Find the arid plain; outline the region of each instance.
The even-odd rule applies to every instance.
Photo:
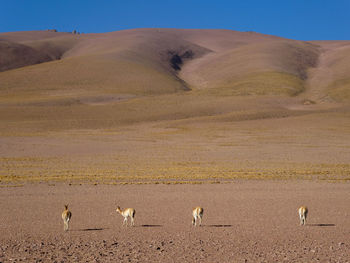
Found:
[[[99,34],[77,34],[43,31],[0,33],[0,197],[1,213],[0,261],[20,261],[75,262],[79,261],[200,262],[349,262],[350,162],[350,41],[299,41],[251,32],[220,30],[137,29]],[[136,228],[121,228],[122,218],[114,211],[117,205],[136,208]],[[192,208],[198,204],[205,208],[203,227],[193,229],[190,224]],[[73,212],[71,231],[64,233],[60,215],[66,202]],[[297,207],[308,204],[310,211],[308,226],[298,227]]]

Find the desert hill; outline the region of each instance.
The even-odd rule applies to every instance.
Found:
[[[299,41],[251,32],[240,32],[228,30],[137,29],[98,34],[75,34],[43,31],[0,33],[0,104],[1,128],[20,130],[26,127],[31,130],[44,130],[109,128],[122,124],[162,120],[182,120],[201,121],[229,119],[239,120],[298,115],[310,112],[310,109],[318,111],[331,108],[347,107],[350,97],[350,41]],[[307,107],[303,104],[313,104]]]
[[[112,183],[154,181],[182,182],[228,180],[239,178],[293,178],[349,180],[350,132],[350,41],[299,41],[251,32],[241,32],[226,30],[136,29],[98,34],[77,34],[43,31],[0,33],[0,184],[20,184],[27,181],[80,181]]]

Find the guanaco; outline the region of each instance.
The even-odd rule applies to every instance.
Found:
[[[300,225],[304,225],[306,224],[306,220],[308,212],[308,208],[305,206],[301,206],[298,210],[300,221]]]
[[[201,225],[202,221],[203,214],[204,210],[202,207],[197,207],[193,209],[192,214],[192,225],[197,226],[197,222],[199,219],[199,225]]]
[[[127,220],[129,216],[131,220],[130,226],[134,226],[134,219],[136,211],[135,209],[131,208],[127,208],[123,210],[122,211],[118,205],[116,211],[116,212],[120,213],[124,218],[123,224],[122,225],[126,224],[127,227]]]
[[[68,205],[64,205],[65,209],[62,213],[62,217],[64,224],[64,231],[68,231],[69,227],[69,222],[72,216],[72,214],[68,209]]]

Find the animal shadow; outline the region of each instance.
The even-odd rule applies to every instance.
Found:
[[[162,225],[158,225],[144,224],[145,225],[140,225],[140,227],[150,228],[153,227],[164,227]]]
[[[71,230],[74,231],[101,231],[106,229],[108,228],[85,228],[85,229]]]
[[[307,226],[311,226],[326,227],[333,227],[337,225],[334,224],[307,224]]]
[[[232,227],[232,225],[228,224],[215,224],[211,225],[202,225],[205,227],[210,227],[221,228]]]

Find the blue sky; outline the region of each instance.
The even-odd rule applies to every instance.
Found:
[[[54,29],[61,31],[71,31],[75,29],[80,32],[89,33],[107,32],[135,28],[192,28],[229,29],[243,31],[253,31],[280,36],[293,39],[308,40],[350,40],[350,0],[252,0],[228,1],[166,0],[125,0],[121,1],[113,0],[1,0],[0,13],[0,32]]]

